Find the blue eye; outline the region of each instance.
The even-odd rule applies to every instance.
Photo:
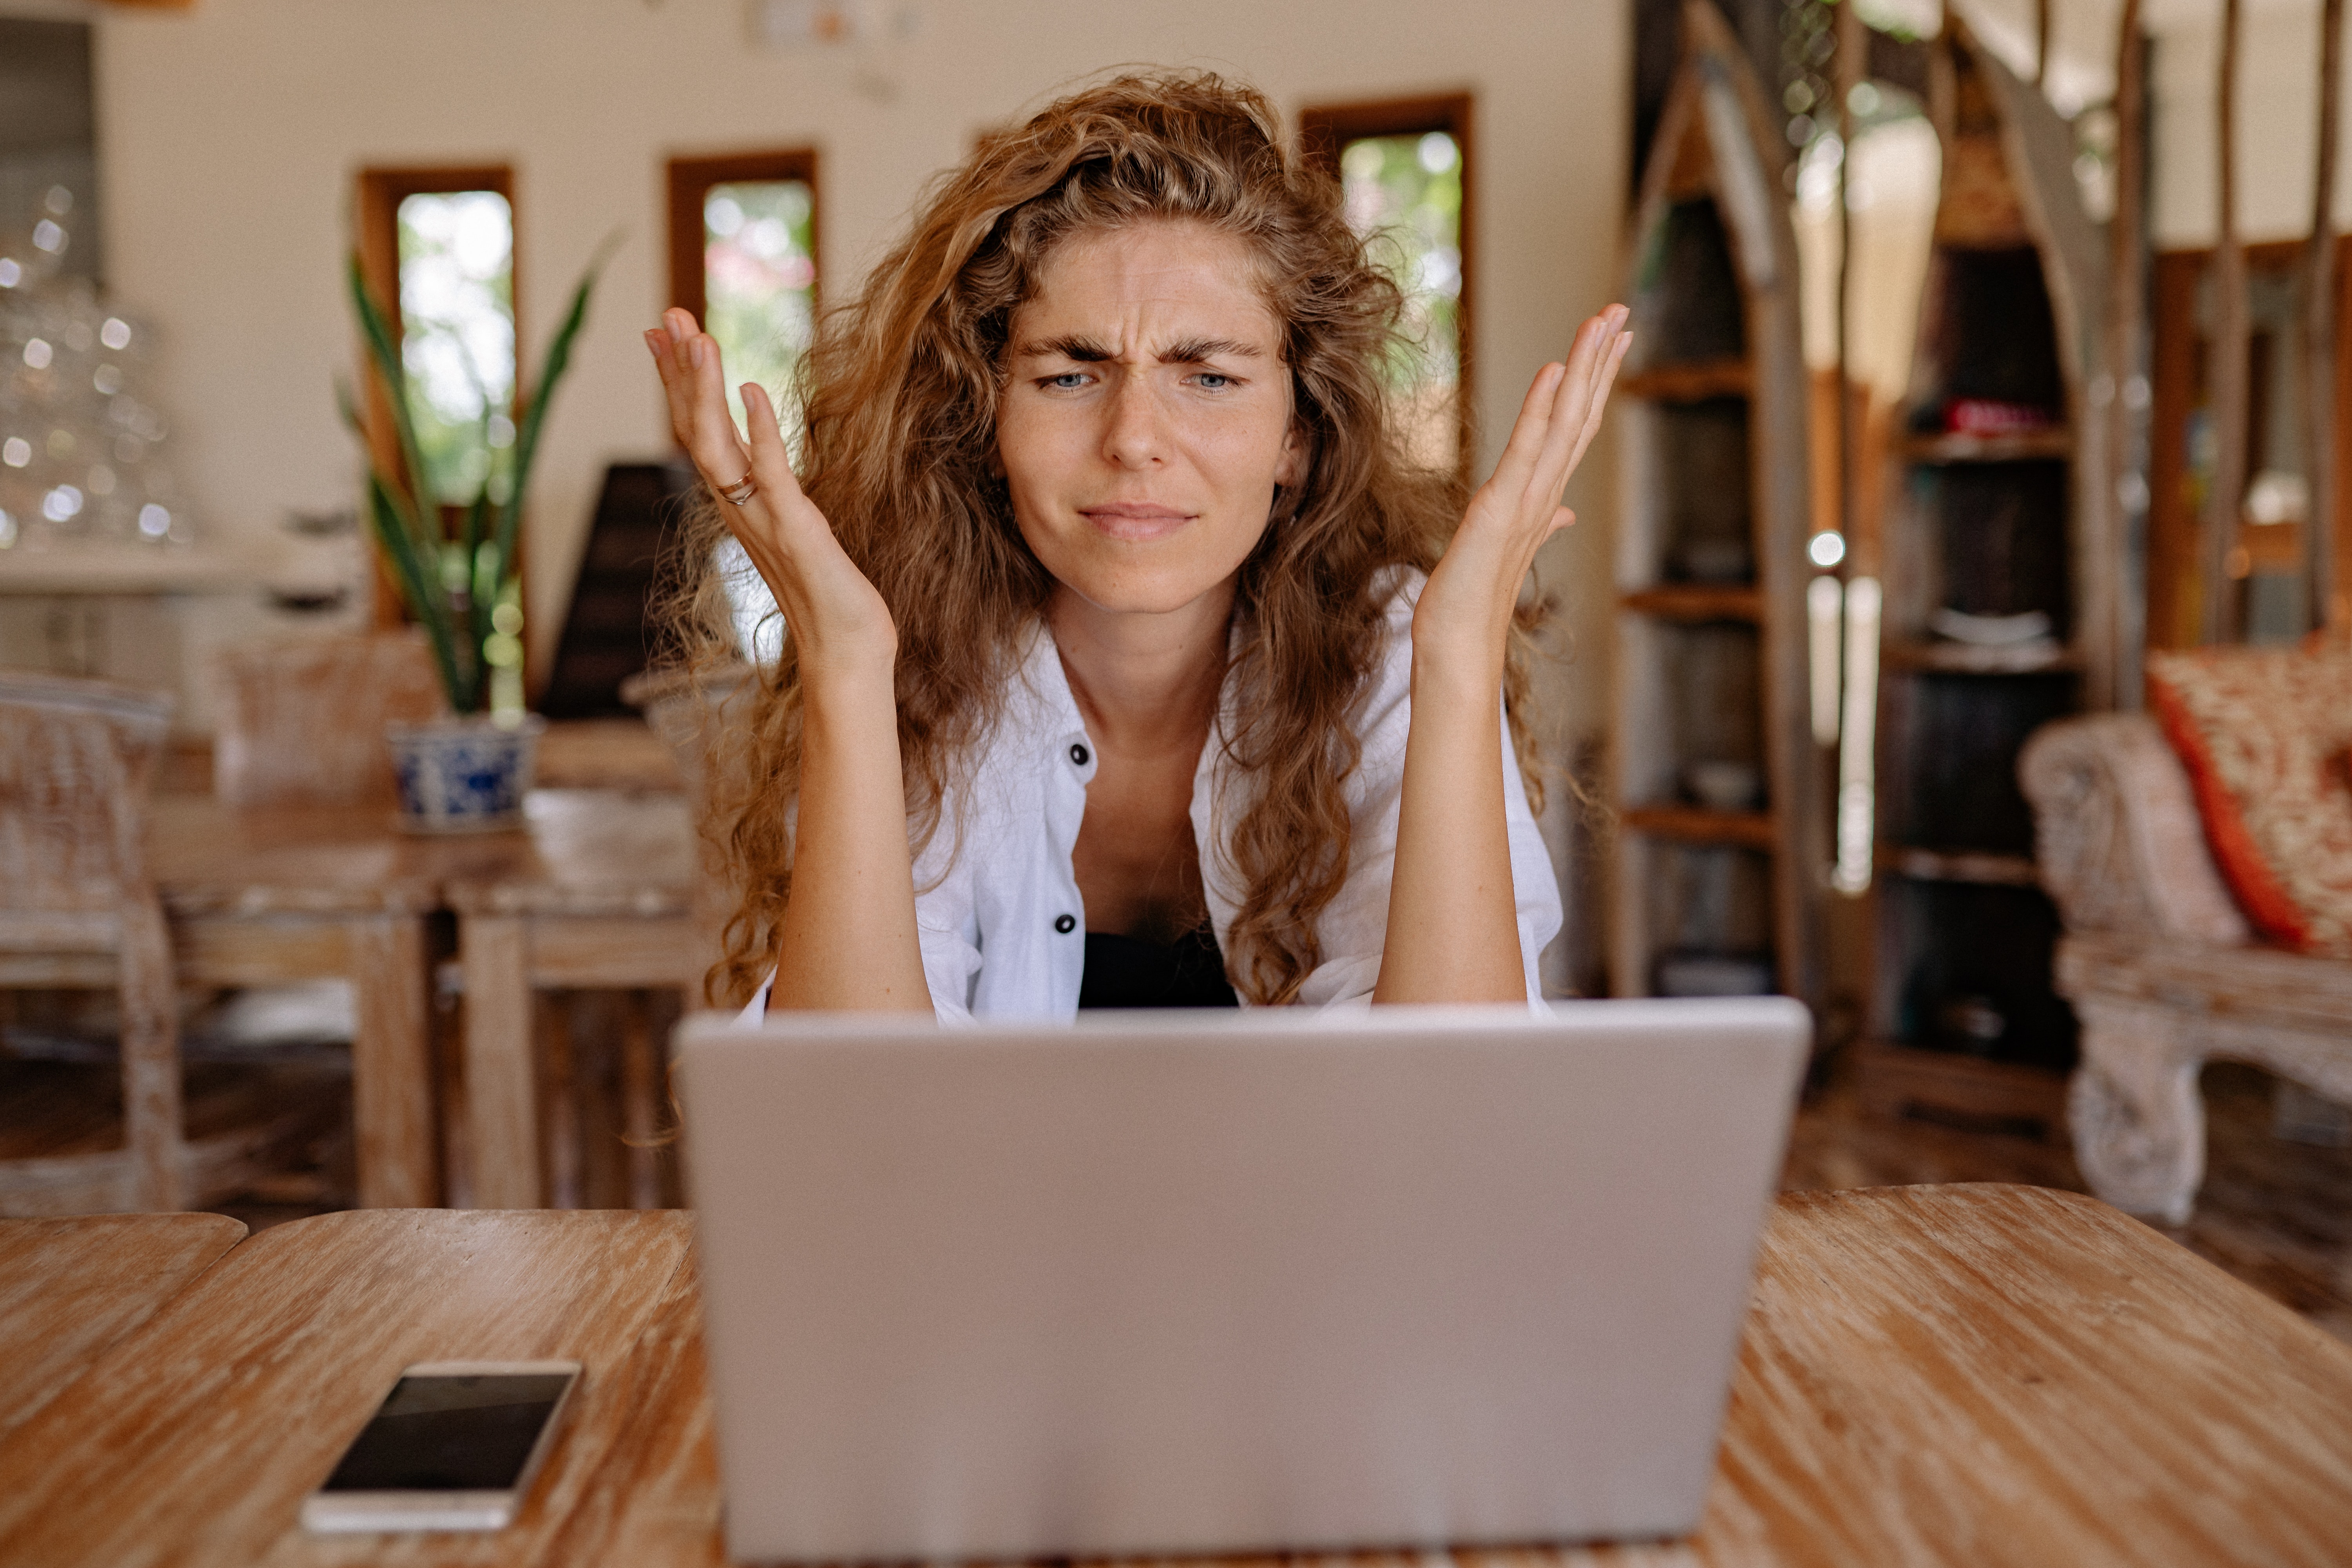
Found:
[[[1045,385],[1062,390],[1076,390],[1086,380],[1085,373],[1071,372],[1061,374],[1045,379]]]
[[[1197,379],[1198,384],[1210,390],[1221,390],[1232,384],[1232,377],[1217,373],[1201,373]]]

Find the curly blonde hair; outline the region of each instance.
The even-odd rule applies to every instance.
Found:
[[[1239,994],[1261,1005],[1289,1002],[1319,960],[1316,919],[1345,882],[1351,826],[1342,785],[1360,758],[1349,715],[1382,653],[1385,569],[1432,567],[1465,501],[1459,479],[1411,462],[1383,382],[1383,358],[1400,326],[1401,291],[1343,219],[1338,183],[1289,148],[1264,96],[1206,73],[1124,74],[1053,102],[1016,128],[993,134],[929,189],[908,236],[873,269],[857,299],[828,315],[801,368],[800,481],[894,616],[898,640],[895,698],[910,829],[919,846],[940,828],[941,804],[993,721],[1054,583],[1023,540],[994,459],[1006,339],[1015,309],[1034,296],[1045,260],[1070,236],[1168,219],[1197,224],[1245,242],[1280,333],[1307,456],[1302,479],[1277,495],[1266,532],[1239,572],[1235,606],[1239,724],[1222,742],[1258,787],[1222,850],[1244,894],[1225,942],[1228,973]],[[803,695],[790,637],[726,739],[730,765],[712,769],[711,821],[740,899],[706,985],[715,1000],[741,1003],[767,973],[789,889]],[[702,506],[686,534],[687,584],[677,623],[698,666],[732,656],[709,563],[725,534],[715,507]],[[1515,636],[1506,692],[1530,784],[1533,760],[1523,720],[1528,640]]]

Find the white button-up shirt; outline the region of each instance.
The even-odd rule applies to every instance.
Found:
[[[942,1023],[1011,1017],[1070,1022],[1077,1013],[1087,923],[1072,863],[1096,753],[1049,632],[1040,624],[1027,647],[1016,682],[962,789],[943,800],[940,826],[915,865],[919,948],[931,998]],[[1387,608],[1385,647],[1354,715],[1361,762],[1342,785],[1350,818],[1349,863],[1344,885],[1317,918],[1321,960],[1297,993],[1302,1005],[1367,1005],[1378,979],[1386,930],[1410,708],[1411,618],[1423,577],[1407,575]],[[1229,931],[1244,890],[1221,847],[1255,785],[1227,757],[1222,739],[1237,696],[1230,678],[1195,773],[1190,816],[1218,948],[1229,953]],[[1558,879],[1528,805],[1500,705],[1507,820],[1521,963],[1530,1002],[1540,1000],[1537,957],[1562,924]],[[754,1020],[765,1012],[765,985],[744,1015]]]

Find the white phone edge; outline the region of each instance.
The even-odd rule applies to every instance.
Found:
[[[301,1502],[300,1527],[313,1533],[455,1531],[489,1531],[510,1524],[529,1493],[585,1373],[583,1363],[575,1360],[442,1361],[415,1363],[402,1368],[394,1381],[408,1377],[563,1374],[568,1380],[540,1431],[512,1489],[443,1492],[415,1491],[329,1492],[314,1489]]]

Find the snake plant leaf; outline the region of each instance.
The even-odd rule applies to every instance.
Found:
[[[348,261],[348,284],[372,360],[385,394],[407,478],[404,487],[395,478],[387,480],[394,489],[405,491],[411,505],[406,510],[420,521],[427,517],[426,474],[407,395],[404,363],[389,320],[368,289],[361,258],[355,251]]]
[[[339,416],[347,428],[354,435],[364,438],[364,426],[352,385],[346,379],[337,375],[334,381],[333,387]]]
[[[468,595],[467,612],[468,625],[474,647],[479,650],[494,630],[491,617],[505,584],[497,574],[483,571],[482,546],[493,510],[489,481],[487,477],[469,508],[463,529],[461,549]]]
[[[592,258],[574,290],[567,312],[549,347],[540,374],[525,405],[518,431],[509,494],[499,510],[493,550],[494,581],[501,592],[510,571],[528,482],[544,421],[555,390],[568,370],[572,345],[584,323],[593,288],[601,270],[621,237],[617,233],[609,237]]]
[[[457,666],[446,605],[411,536],[402,510],[380,476],[372,471],[368,477],[370,520],[380,546],[391,563],[412,609],[425,626],[453,710],[461,714],[476,710],[478,681],[464,679]]]

